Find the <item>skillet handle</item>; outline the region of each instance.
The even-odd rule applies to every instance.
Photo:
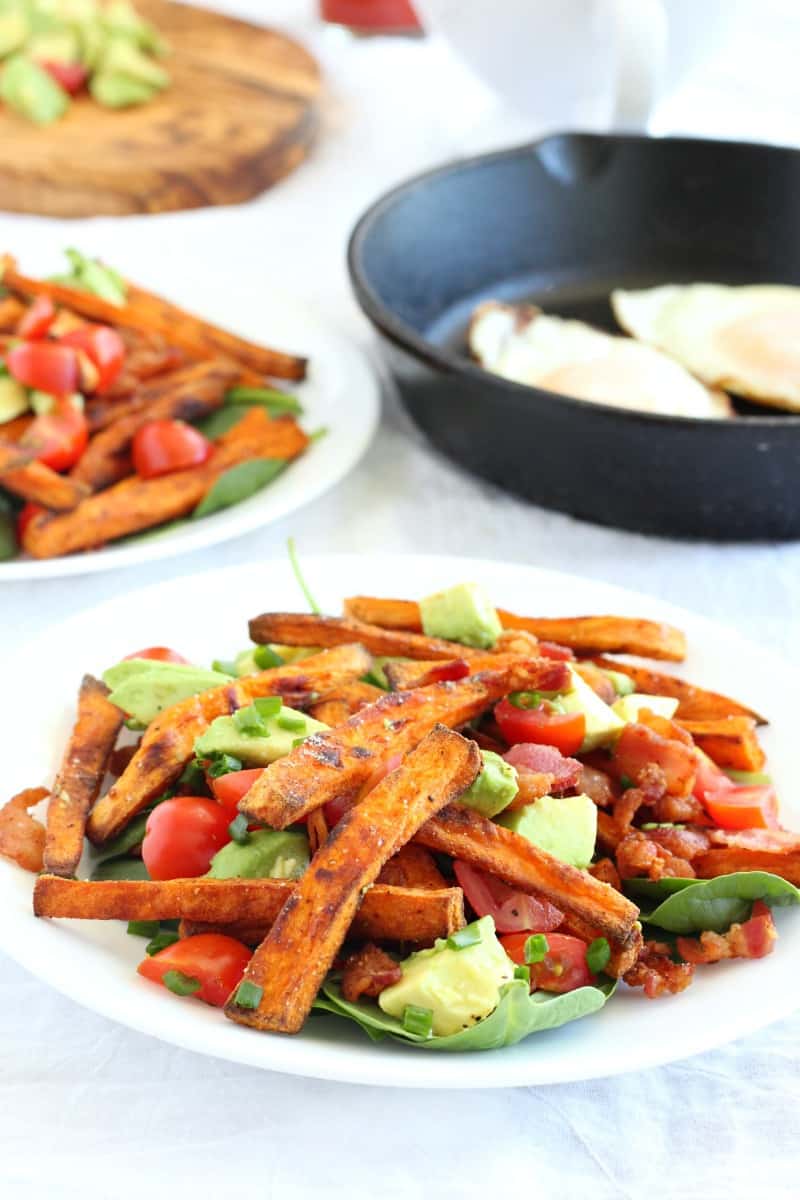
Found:
[[[666,65],[668,34],[668,20],[663,0],[610,0],[616,52],[616,62],[612,127],[614,131],[646,132],[649,118],[662,87]]]

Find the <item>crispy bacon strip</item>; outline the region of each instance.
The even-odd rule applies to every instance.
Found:
[[[294,458],[305,449],[309,439],[290,417],[271,421],[262,410],[252,407],[242,420],[220,439],[211,458],[205,464],[147,480],[133,476],[83,500],[72,512],[59,516],[42,514],[30,520],[23,538],[23,548],[35,558],[50,558],[93,547],[188,514],[198,505],[221,473],[238,463],[255,458]],[[68,484],[75,488],[84,486],[67,479]]]
[[[547,686],[558,689],[567,678],[565,665],[536,657],[515,667],[485,673],[453,683],[443,683],[420,689],[389,694],[353,715],[346,723],[329,732],[312,735],[290,753],[267,768],[240,803],[241,811],[273,828],[283,828],[335,798],[355,800],[393,755],[403,754],[417,744],[438,722],[454,728],[463,725],[510,691]]]
[[[240,1008],[232,996],[224,1010],[232,1020],[263,1030],[291,1033],[301,1030],[324,976],[331,966],[358,909],[363,889],[374,883],[384,863],[413,836],[429,816],[464,792],[479,773],[482,759],[476,745],[447,728],[437,727],[360,803],[343,816],[300,880],[246,969],[244,978],[262,990],[256,1009]]]
[[[363,997],[377,998],[384,989],[397,983],[402,979],[402,969],[397,961],[373,943],[367,943],[348,957],[344,964],[341,985],[342,994],[347,1002],[356,1003]]]
[[[643,946],[638,960],[624,974],[624,980],[631,987],[643,987],[644,995],[649,999],[658,998],[665,994],[677,994],[689,986],[693,979],[694,967],[688,963],[676,963],[672,960],[669,944],[649,940]]]
[[[768,724],[767,719],[735,700],[721,694],[700,688],[682,679],[641,666],[600,657],[594,657],[593,661],[600,667],[623,673],[633,680],[637,692],[653,695],[662,695],[678,699],[679,703],[675,719],[680,722],[714,720],[737,716],[751,717],[758,725]]]
[[[44,868],[47,873],[66,876],[74,875],[83,851],[85,829],[89,812],[98,795],[123,718],[122,711],[108,700],[108,687],[90,675],[85,675],[81,684],[78,700],[78,714],[53,789],[47,812]]]
[[[375,655],[388,656],[399,656],[417,659],[453,659],[473,656],[478,652],[455,643],[422,635],[391,631],[345,618],[320,616],[315,614],[274,612],[262,614],[249,622],[249,632],[251,640],[258,643],[273,643],[297,646],[330,646],[357,641]]]
[[[569,914],[574,914],[614,942],[626,945],[639,915],[637,907],[609,886],[596,880],[586,872],[571,867],[543,851],[523,837],[464,806],[455,804],[446,808],[422,827],[416,839],[420,844],[463,860],[526,892],[534,892]]]
[[[237,380],[236,366],[217,362],[201,362],[184,368],[157,382],[141,389],[137,398],[138,410],[119,417],[94,436],[70,476],[84,483],[93,491],[99,491],[124,478],[131,473],[130,449],[133,438],[140,426],[151,420],[176,419],[193,421],[213,411],[221,405],[226,392]]]
[[[192,757],[195,740],[217,716],[229,714],[257,697],[272,695],[284,696],[329,689],[339,682],[357,677],[368,669],[371,660],[362,648],[350,646],[322,653],[295,664],[289,664],[244,677],[236,682],[208,690],[164,710],[148,727],[134,756],[110,791],[98,801],[90,815],[87,826],[88,837],[98,846],[115,836],[147,804],[171,785]]]
[[[585,655],[608,653],[624,653],[681,662],[686,656],[685,638],[682,632],[666,624],[642,619],[613,616],[595,616],[552,618],[519,616],[506,610],[497,609],[503,628],[525,630],[539,639],[557,643]],[[362,596],[353,596],[344,601],[344,611],[349,617],[386,628],[418,631],[423,627],[417,602]]]
[[[45,831],[41,823],[29,814],[28,809],[33,807],[47,797],[48,791],[44,788],[29,788],[17,793],[0,810],[0,855],[12,860],[29,872],[39,872],[42,867],[42,857],[45,840]]]
[[[758,740],[755,719],[744,716],[733,716],[714,720],[696,721],[679,719],[678,724],[691,735],[695,743],[715,762],[721,766],[749,772],[761,772],[766,761],[766,755]]]
[[[0,479],[3,487],[24,499],[56,511],[65,511],[74,510],[88,494],[86,486],[65,476],[60,475],[41,462],[28,462],[27,465],[6,470]]]
[[[378,882],[409,888],[431,889],[436,890],[447,887],[447,883],[436,865],[433,855],[425,848],[414,843],[408,843],[386,862],[378,877]]]

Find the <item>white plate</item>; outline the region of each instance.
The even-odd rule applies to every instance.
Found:
[[[800,911],[777,910],[781,938],[773,955],[759,963],[733,962],[698,971],[695,983],[682,995],[654,1002],[623,988],[600,1013],[500,1051],[441,1055],[391,1043],[373,1044],[354,1026],[335,1017],[314,1017],[302,1035],[291,1038],[261,1034],[233,1024],[200,1002],[180,1001],[134,974],[143,946],[117,923],[36,920],[31,913],[31,876],[0,859],[0,945],[27,968],[75,1000],[123,1024],[201,1053],[291,1074],[390,1086],[483,1087],[561,1082],[598,1077],[673,1061],[737,1038],[790,1013],[797,1006],[796,963],[800,948]],[[50,782],[70,722],[72,697],[83,671],[99,672],[135,647],[155,642],[167,644],[200,661],[229,656],[247,643],[246,619],[264,610],[303,609],[305,604],[286,562],[268,562],[179,579],[130,593],[74,617],[34,640],[5,669],[5,681],[13,681],[14,708],[4,717],[4,790]],[[613,612],[662,618],[684,627],[689,637],[688,678],[739,696],[775,720],[764,736],[773,770],[783,795],[785,824],[800,825],[793,675],[777,659],[703,618],[622,589],[530,567],[459,558],[334,556],[308,558],[303,569],[324,610],[337,613],[343,596],[357,592],[418,597],[442,586],[472,578],[484,584],[497,603],[517,611],[550,614]]]
[[[377,426],[380,404],[380,387],[371,365],[362,351],[316,316],[306,305],[282,295],[241,270],[238,264],[236,285],[227,292],[209,274],[189,280],[179,273],[169,285],[169,297],[177,303],[246,337],[310,357],[309,377],[293,390],[303,404],[302,426],[309,432],[325,427],[329,431],[264,490],[238,505],[158,537],[137,539],[95,551],[43,560],[19,559],[0,563],[0,581],[56,577],[108,570],[171,557],[242,535],[282,518],[320,495],[350,472],[367,449]],[[51,255],[41,274],[55,270],[59,260]],[[21,259],[26,268],[30,255]]]

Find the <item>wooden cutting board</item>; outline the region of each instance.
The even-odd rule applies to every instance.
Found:
[[[137,0],[137,10],[156,25],[173,50],[166,62],[173,82],[161,95],[143,107],[116,111],[104,109],[86,96],[77,99],[63,120],[43,129],[4,109],[0,110],[0,209],[64,217],[156,212],[246,202],[296,167],[306,156],[316,128],[320,73],[315,60],[301,46],[275,31],[190,6],[159,0]]]

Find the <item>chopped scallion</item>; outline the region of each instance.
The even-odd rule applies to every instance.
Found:
[[[151,939],[159,933],[159,921],[139,921],[133,920],[128,922],[127,927],[127,933],[130,935],[144,937]]]
[[[515,966],[513,974],[514,979],[524,980],[526,983],[530,984],[530,970],[529,966],[523,964],[519,964]]]
[[[527,938],[524,948],[524,959],[526,964],[535,964],[543,961],[549,950],[549,944],[546,937],[542,934],[534,934]]]
[[[304,716],[283,712],[276,718],[276,724],[281,728],[288,731],[300,732],[306,729],[306,720]]]
[[[258,645],[253,652],[253,658],[256,665],[262,670],[280,666],[284,664],[284,660],[268,645]]]
[[[594,975],[604,970],[610,959],[611,952],[608,940],[604,937],[599,937],[590,943],[586,952],[586,961],[589,969]]]
[[[426,1038],[432,1035],[433,1011],[428,1008],[410,1004],[405,1006],[403,1013],[402,1023],[405,1031]]]
[[[238,731],[248,736],[265,736],[268,732],[263,718],[254,705],[249,705],[236,711],[233,715],[234,724]]]
[[[257,1009],[263,994],[263,989],[260,985],[255,984],[248,980],[243,980],[239,985],[234,996],[234,1002],[237,1007],[254,1010]]]
[[[257,698],[253,701],[253,705],[261,717],[265,718],[277,716],[280,712],[282,707],[281,697],[271,696]]]
[[[248,820],[244,813],[239,813],[229,825],[229,832],[233,841],[240,845],[244,845],[248,843],[250,839],[248,831]]]
[[[242,770],[242,761],[238,758],[232,755],[225,753],[221,753],[214,756],[207,767],[207,772],[210,778],[218,778],[226,774]]]
[[[162,978],[163,984],[171,991],[180,996],[187,996],[195,994],[203,986],[199,979],[190,976],[176,970],[168,970]]]
[[[447,948],[455,950],[460,950],[478,944],[481,940],[481,933],[476,922],[461,929],[450,935],[447,939]]]
[[[163,930],[153,937],[146,947],[146,952],[148,956],[152,956],[179,940],[177,932],[169,930]]]

